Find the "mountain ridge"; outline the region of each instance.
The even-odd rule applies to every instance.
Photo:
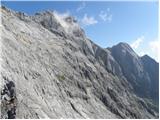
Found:
[[[102,48],[97,45],[87,38],[83,30],[80,26],[77,25],[72,17],[60,15],[52,15],[45,14],[45,16],[38,14],[31,17],[25,14],[15,12],[7,8],[1,7],[2,19],[2,55],[3,61],[1,74],[2,76],[3,85],[8,84],[9,81],[14,82],[16,90],[16,96],[13,97],[17,99],[16,106],[10,111],[16,111],[16,118],[158,118],[158,113],[157,102],[159,98],[158,87],[158,77],[159,70],[156,66],[160,65],[154,61],[146,60],[146,57],[140,57],[125,43],[116,45],[109,49]],[[7,118],[12,116],[7,115],[10,110],[3,109],[6,107],[4,102],[4,108],[2,107],[1,118]],[[155,65],[152,70],[148,70],[148,62]],[[7,94],[0,95],[4,96],[8,96],[8,101],[12,98]],[[72,22],[76,25],[70,26]],[[155,78],[151,77],[155,73]],[[155,81],[151,85],[148,83]],[[7,93],[11,93],[10,89]],[[152,88],[157,89],[152,91]],[[5,101],[3,98],[1,101]]]

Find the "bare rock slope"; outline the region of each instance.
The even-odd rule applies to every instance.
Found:
[[[108,49],[104,49],[95,44],[87,38],[84,32],[73,17],[69,16],[60,15],[56,12],[46,11],[30,16],[20,12],[16,12],[4,7],[1,7],[2,22],[1,29],[2,34],[1,41],[1,82],[1,118],[81,118],[158,118],[158,100],[159,96],[158,89],[158,63],[153,60],[148,56],[140,57],[131,49],[129,45],[125,43],[121,43]],[[10,91],[7,87],[8,83],[13,83]]]

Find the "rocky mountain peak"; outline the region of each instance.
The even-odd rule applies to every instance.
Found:
[[[85,33],[81,27],[79,25],[76,19],[68,13],[58,13],[57,11],[53,11],[49,10],[38,12],[31,16],[25,13],[21,12],[14,11],[4,6],[0,7],[5,11],[16,16],[20,19],[26,22],[31,22],[35,21],[35,22],[40,24],[44,27],[52,32],[60,35],[61,36],[69,36],[83,38],[85,37]]]
[[[52,31],[53,32],[59,33],[60,35],[64,35],[65,33],[70,36],[80,37],[84,37],[85,35],[84,31],[82,29],[77,22],[77,20],[75,20],[75,18],[71,16],[67,13],[61,14],[63,13],[59,13],[55,11],[43,11],[45,12],[41,12],[34,14],[36,15],[31,17],[37,22],[40,22],[44,27]]]
[[[74,17],[70,16],[69,16],[65,18],[65,21],[71,24],[77,23],[77,21]]]
[[[129,44],[122,42],[121,42],[116,45],[112,47],[113,52],[115,50],[116,51],[120,51],[122,55],[131,54],[130,55],[135,57],[138,58],[138,56],[134,51]],[[122,53],[123,53],[124,54],[122,54]]]
[[[121,43],[108,49],[101,48],[86,37],[82,29],[74,19],[74,18],[67,14],[60,14],[54,11],[52,12],[42,12],[31,16],[6,9],[2,9],[2,33],[1,35],[2,63],[1,79],[6,82],[0,83],[1,89],[1,118],[113,118],[158,118],[159,114],[158,107],[159,88],[158,69],[158,64],[143,57],[141,58],[133,51],[129,45],[125,43]]]
[[[129,48],[130,49],[131,48],[129,44],[125,42],[121,42],[119,43],[115,46],[119,46],[125,48]]]
[[[154,59],[147,55],[144,55],[140,58],[149,62],[154,62],[158,63],[158,62],[154,60]]]
[[[142,56],[144,57],[139,57],[128,44],[124,43],[119,43],[118,45],[114,46],[110,49],[113,56],[119,64],[121,66],[123,74],[124,74],[127,79],[132,85],[134,90],[138,95],[142,97],[146,97],[150,98],[153,94],[158,94],[158,92],[159,91],[152,90],[153,87],[151,86],[155,86],[157,90],[158,86],[154,83],[157,83],[158,82],[158,78],[152,76],[158,76],[157,72],[155,71],[159,71],[157,65],[158,67],[158,65],[155,60],[154,60],[150,57],[148,55]],[[154,98],[154,101],[157,101],[158,99],[154,97],[151,98]],[[152,79],[152,82],[149,80]],[[153,84],[155,85],[152,85]]]

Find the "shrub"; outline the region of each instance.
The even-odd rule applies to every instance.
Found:
[[[57,77],[60,81],[65,80],[65,76],[63,75],[57,75]]]

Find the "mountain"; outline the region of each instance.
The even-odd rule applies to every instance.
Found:
[[[23,13],[14,11],[3,6],[1,7],[2,19],[2,23],[1,28],[2,32],[1,43],[1,81],[1,118],[114,118],[159,118],[159,112],[158,104],[159,98],[159,80],[158,75],[159,71],[157,62],[148,56],[139,57],[127,43],[120,43],[110,48],[102,48],[94,43],[86,36],[84,31],[78,24],[74,17],[66,15],[61,15],[54,11],[44,11],[31,16]]]
[[[158,66],[159,66],[157,62],[148,57],[142,56],[144,57],[139,57],[127,44],[123,43],[119,43],[118,45],[112,47],[111,50],[112,54],[122,68],[123,74],[132,85],[134,89],[134,90],[139,96],[144,97],[150,98],[153,95],[157,94],[156,96],[158,96],[158,92],[156,93],[155,91],[158,90],[158,75],[159,71],[158,70]],[[154,91],[154,87],[156,87],[156,88]],[[153,86],[151,85],[154,84]],[[156,100],[158,100],[157,98]]]

